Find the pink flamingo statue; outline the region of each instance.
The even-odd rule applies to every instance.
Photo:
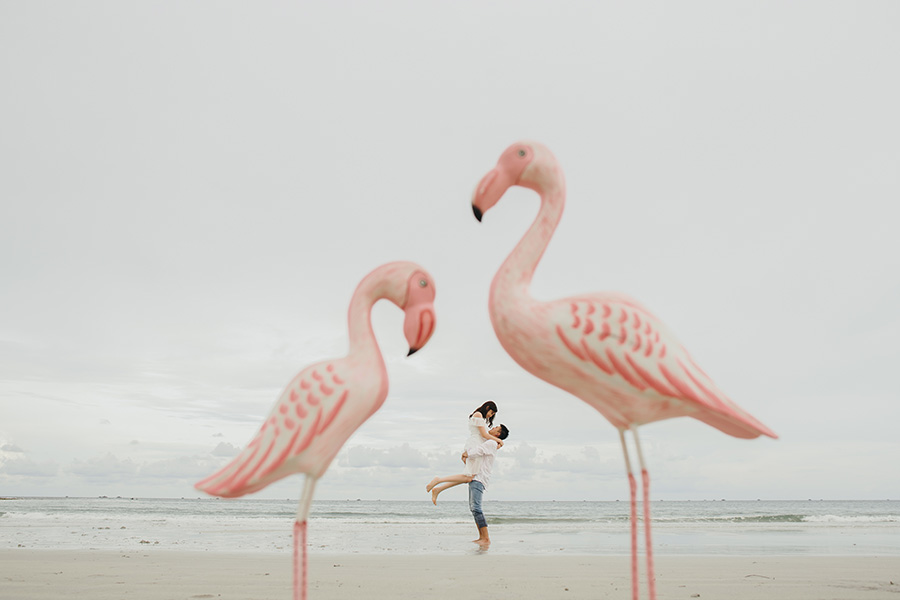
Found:
[[[552,153],[538,142],[515,143],[503,152],[496,167],[484,176],[473,195],[472,206],[477,219],[498,202],[510,186],[519,185],[538,192],[542,203],[536,220],[500,268],[492,281],[489,304],[490,316],[497,338],[510,356],[528,372],[572,394],[596,409],[618,429],[630,486],[632,565],[632,596],[638,598],[636,483],[626,445],[625,430],[629,430],[633,436],[642,475],[649,597],[655,600],[649,498],[649,477],[640,447],[637,426],[668,418],[690,416],[737,438],[753,438],[763,435],[777,437],[771,430],[730,401],[698,366],[664,324],[634,300],[622,294],[595,293],[547,302],[538,301],[529,296],[529,286],[537,265],[560,220],[566,198],[563,172]]]
[[[435,289],[431,276],[418,265],[408,262],[394,262],[379,267],[366,276],[355,290],[349,308],[349,351],[346,357],[316,363],[300,371],[285,388],[260,429],[242,452],[221,470],[195,484],[196,488],[211,495],[232,498],[255,492],[280,479],[295,473],[305,473],[306,477],[294,527],[294,599],[305,600],[307,596],[307,523],[315,486],[347,439],[382,406],[388,392],[388,378],[384,362],[371,326],[371,308],[380,298],[389,300],[405,311],[404,334],[410,346],[409,355],[424,347],[435,327],[434,305]],[[302,547],[302,562],[298,559]]]

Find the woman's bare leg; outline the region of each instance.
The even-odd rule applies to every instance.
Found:
[[[468,483],[473,480],[474,475],[460,474],[443,477],[436,477],[430,481],[428,485],[426,485],[426,491],[430,492],[437,485],[441,483],[454,483],[458,484],[463,483]]]
[[[434,487],[431,492],[432,496],[432,502],[436,505],[438,495],[442,492],[450,488],[460,485],[465,482],[454,482],[450,483],[445,483]]]

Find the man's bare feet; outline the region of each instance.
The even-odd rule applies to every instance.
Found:
[[[476,543],[482,546],[482,549],[486,549],[491,543],[489,536],[489,532],[487,526],[479,527],[479,538],[473,541],[473,543]]]
[[[439,483],[439,477],[434,477],[426,486],[426,490],[427,492],[431,492],[434,487]]]

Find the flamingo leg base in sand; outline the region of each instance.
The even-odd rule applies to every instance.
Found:
[[[294,547],[293,558],[293,572],[294,600],[307,600],[308,578],[308,557],[307,536],[308,520],[313,494],[317,479],[311,476],[307,476],[304,485],[303,491],[298,504],[297,516],[293,528]]]
[[[307,600],[307,529],[308,521],[301,522],[295,521],[293,530],[294,544],[294,551],[293,555],[294,563],[293,581],[294,589],[293,600]]]

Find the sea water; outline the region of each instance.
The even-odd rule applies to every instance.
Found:
[[[158,549],[192,551],[289,553],[296,500],[190,498],[186,499],[103,498],[13,498],[0,500],[0,548],[59,549],[87,549],[125,551]],[[659,555],[900,555],[900,501],[655,501],[650,503],[654,550]],[[314,501],[307,540],[313,554],[455,554],[471,552],[477,532],[465,501],[446,501],[434,506],[428,501]],[[625,502],[526,502],[485,500],[484,506],[492,538],[491,554],[552,555],[627,555],[630,551],[629,503]],[[638,535],[643,545],[643,528]]]

